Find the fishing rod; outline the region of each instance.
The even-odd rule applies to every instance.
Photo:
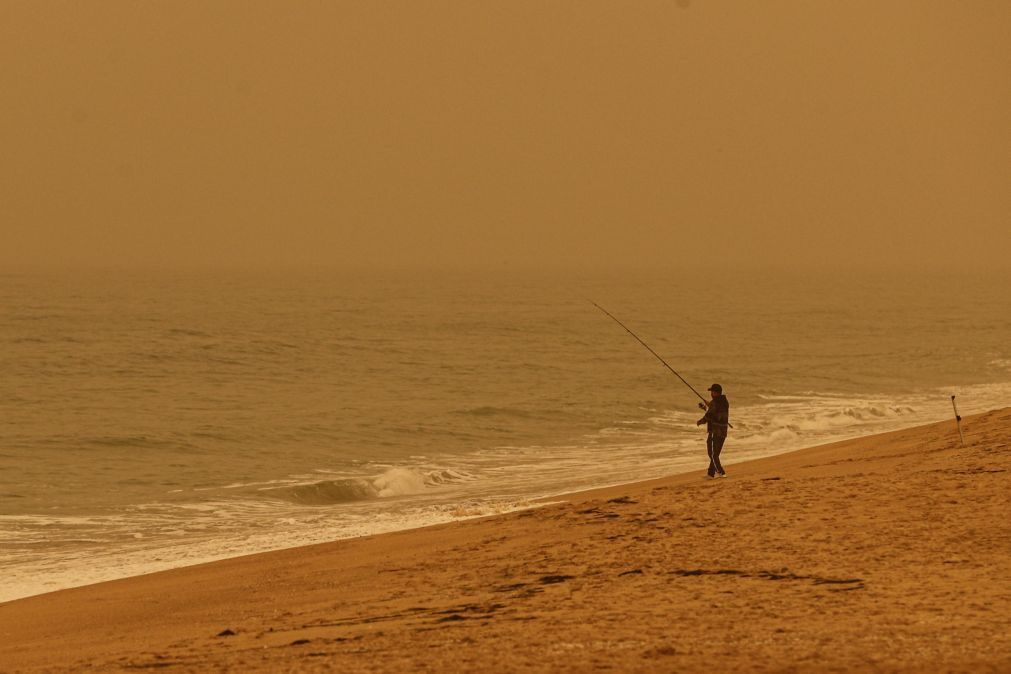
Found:
[[[622,327],[651,353],[671,372],[676,376],[694,393],[699,397],[702,402],[699,406],[706,410],[709,405],[708,401],[695,389],[659,355],[637,335],[613,315],[594,301],[589,302],[599,309]]]

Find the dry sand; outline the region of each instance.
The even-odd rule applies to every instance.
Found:
[[[1011,672],[1011,408],[966,419],[966,448],[960,448],[953,421],[853,440],[728,467],[731,477],[707,482],[697,473],[576,495],[568,501],[509,515],[239,558],[43,595],[0,605],[0,670],[10,672],[163,669],[172,672],[207,671],[520,671],[717,672],[738,671]],[[733,459],[733,438],[724,453]]]

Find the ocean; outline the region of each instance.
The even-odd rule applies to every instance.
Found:
[[[701,274],[678,271],[519,272],[504,268],[481,272],[417,271],[121,271],[0,273],[0,602],[58,589],[228,557],[510,511],[561,493],[691,471],[703,476],[707,463],[696,395],[590,301],[598,302],[631,328],[701,393],[713,382],[723,384],[734,424],[722,456],[732,479],[736,462],[826,442],[947,419],[956,438],[950,395],[956,395],[963,416],[1011,404],[1011,280],[1007,274],[900,272],[746,272]]]

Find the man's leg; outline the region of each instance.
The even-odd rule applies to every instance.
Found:
[[[717,464],[714,455],[714,444],[715,438],[711,432],[707,437],[707,451],[710,461],[707,473],[709,477],[714,477],[717,471]]]
[[[721,475],[725,475],[725,471],[722,466],[719,459],[726,436],[711,436],[712,440],[710,453],[711,461],[710,471],[714,470]]]

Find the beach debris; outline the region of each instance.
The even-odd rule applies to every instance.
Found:
[[[311,641],[310,639],[306,639],[302,638],[304,639],[297,639],[291,642],[289,645],[292,646],[302,645],[310,643]]]
[[[629,575],[636,575],[636,574],[640,575],[644,572],[640,569],[633,569],[619,573],[619,577]]]
[[[216,636],[221,637],[233,636],[236,635],[236,632],[230,629],[226,629],[218,633]]]

